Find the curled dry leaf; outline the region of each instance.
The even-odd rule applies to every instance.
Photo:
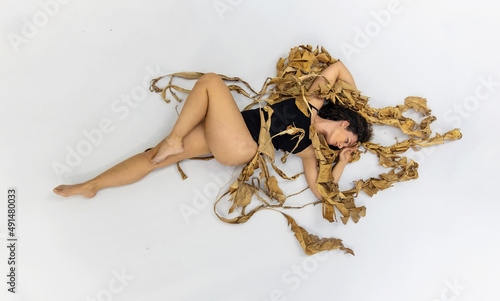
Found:
[[[436,133],[433,138],[430,126],[436,119],[431,113],[424,98],[412,96],[405,99],[403,104],[392,107],[378,108],[370,107],[368,97],[364,96],[352,86],[342,81],[320,85],[318,89],[311,93],[307,92],[312,83],[326,67],[337,62],[323,47],[314,49],[310,45],[292,48],[287,58],[280,58],[277,63],[277,76],[266,80],[261,90],[257,92],[246,82],[237,77],[228,77],[220,74],[222,80],[242,83],[249,91],[240,86],[232,84],[228,85],[229,89],[245,96],[253,101],[244,109],[247,110],[256,104],[267,103],[263,108],[268,114],[268,118],[261,112],[261,126],[258,151],[254,157],[243,169],[236,182],[232,184],[228,191],[216,200],[214,207],[215,214],[223,221],[229,223],[245,223],[259,210],[276,208],[289,209],[299,209],[309,205],[322,204],[323,217],[331,222],[337,221],[337,210],[341,220],[345,224],[350,219],[357,223],[366,213],[366,207],[355,205],[355,199],[362,190],[370,197],[398,182],[418,179],[418,163],[401,155],[411,148],[417,152],[421,148],[461,139],[462,135],[459,130],[455,129],[443,134]],[[331,149],[322,135],[318,133],[312,124],[308,133],[318,161],[318,175],[316,186],[323,198],[318,202],[312,202],[300,207],[285,206],[287,197],[279,187],[277,178],[269,173],[268,164],[284,179],[295,180],[300,174],[289,177],[274,165],[275,153],[270,134],[270,118],[273,113],[270,105],[290,97],[296,97],[295,105],[308,117],[311,111],[307,98],[312,94],[344,106],[361,114],[369,123],[390,126],[400,129],[409,138],[389,146],[368,142],[360,144],[366,151],[355,150],[352,154],[349,162],[358,161],[363,153],[370,152],[379,157],[379,165],[390,170],[376,177],[354,181],[354,188],[340,192],[338,185],[333,182],[332,169],[338,158],[340,151]],[[340,239],[334,238],[323,238],[310,234],[291,217],[279,211],[284,215],[305,253],[311,255],[321,251],[339,249],[354,255],[351,249],[345,248]],[[163,88],[156,86],[164,76],[152,80],[150,90],[161,94],[162,98],[167,102],[166,93],[168,90],[176,100],[182,101],[174,92],[191,92],[171,83],[174,77],[197,80],[204,74],[197,72],[172,73],[169,83]],[[232,205],[228,213],[233,213],[236,208],[242,208],[241,213],[232,219],[220,216],[216,209],[218,202],[227,194]],[[298,142],[306,135],[303,130],[292,127],[276,135],[293,135]],[[420,123],[402,114],[411,109],[425,117]],[[247,207],[255,197],[261,204],[246,212]],[[284,164],[288,154],[281,158]],[[260,169],[258,176],[253,174]],[[178,164],[179,171],[185,177]]]

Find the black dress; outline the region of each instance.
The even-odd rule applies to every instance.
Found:
[[[311,119],[303,114],[298,108],[295,103],[295,98],[290,98],[270,106],[274,111],[271,117],[271,122],[270,133],[271,137],[276,134],[286,130],[288,126],[294,126],[301,129],[304,129],[305,135],[293,153],[297,153],[302,151],[312,143],[309,137],[309,130],[311,123]],[[250,132],[254,140],[258,143],[260,130],[261,121],[259,112],[259,108],[243,111],[241,113]],[[288,134],[273,137],[272,142],[276,150],[283,150],[290,153],[297,143],[298,139],[298,134],[294,135],[289,135]],[[263,111],[265,119],[267,120],[268,116],[267,112]]]

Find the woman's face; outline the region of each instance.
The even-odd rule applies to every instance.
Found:
[[[353,145],[357,140],[357,136],[348,130],[346,129],[349,125],[349,121],[331,121],[329,120],[324,129],[323,135],[325,136],[326,140],[329,145],[337,147],[339,149]]]

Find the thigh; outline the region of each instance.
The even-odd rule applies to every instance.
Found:
[[[210,151],[219,162],[226,165],[239,165],[248,163],[254,156],[257,150],[257,144],[252,137],[250,132],[232,95],[226,85],[218,76],[214,76],[211,80],[207,91],[209,99],[209,103],[205,120],[205,137]]]

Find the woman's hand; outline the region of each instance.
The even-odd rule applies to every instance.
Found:
[[[332,171],[332,175],[334,179],[334,183],[336,183],[337,184],[340,178],[345,167],[349,161],[351,155],[353,151],[357,149],[357,146],[350,146],[352,147],[342,148],[339,155],[339,159],[337,163],[334,167]]]
[[[326,68],[320,73],[321,76],[317,77],[313,82],[308,91],[308,92],[312,92],[319,88],[319,86],[328,82],[333,85],[338,79],[343,81],[347,83],[357,89],[354,79],[349,71],[346,67],[341,61],[337,61]],[[324,102],[324,99],[320,98],[317,95],[313,94],[308,98],[309,103],[310,103],[320,110]]]
[[[353,147],[342,148],[339,155],[339,163],[342,163],[347,164],[353,151],[357,149],[357,147],[355,146],[351,146]]]

